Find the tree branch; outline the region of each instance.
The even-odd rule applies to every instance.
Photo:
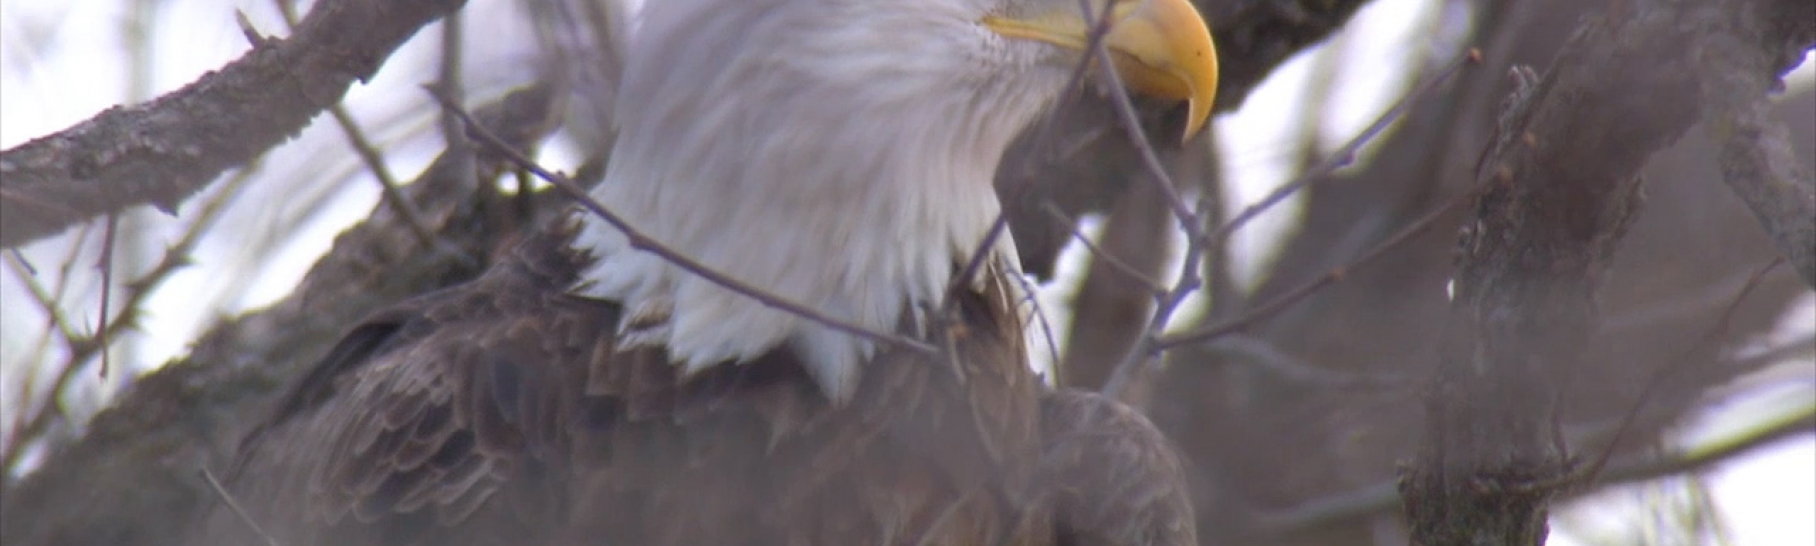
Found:
[[[288,39],[264,39],[242,58],[176,91],[142,105],[112,108],[61,132],[36,139],[0,153],[0,247],[9,248],[50,236],[73,224],[148,202],[169,213],[225,170],[243,164],[295,134],[324,109],[336,103],[354,81],[368,79],[398,47],[424,25],[460,7],[465,0],[321,0]]]
[[[1768,14],[1796,8],[1763,0],[1656,0],[1615,4],[1603,18],[1590,20],[1575,34],[1542,81],[1517,91],[1476,176],[1475,218],[1465,226],[1458,252],[1457,288],[1435,378],[1425,398],[1427,423],[1416,461],[1399,483],[1416,544],[1542,545],[1547,534],[1546,517],[1556,490],[1546,484],[1569,470],[1554,426],[1562,380],[1578,367],[1600,322],[1598,296],[1615,250],[1639,208],[1640,169],[1651,155],[1687,132],[1704,106],[1702,79],[1718,76],[1697,70],[1696,50],[1682,45],[1735,36],[1761,36],[1776,47],[1802,46],[1801,35]]]
[[[1816,184],[1808,167],[1795,156],[1784,124],[1775,119],[1769,92],[1783,87],[1781,76],[1800,62],[1812,43],[1816,43],[1816,23],[1811,23],[1808,5],[1793,7],[1787,4],[1760,5],[1760,10],[1783,10],[1764,16],[1803,23],[1791,31],[1790,41],[1756,43],[1766,36],[1751,33],[1722,35],[1700,46],[1705,52],[1697,57],[1700,71],[1712,75],[1703,80],[1703,94],[1711,103],[1704,127],[1719,147],[1718,160],[1726,184],[1750,209],[1782,254],[1790,261],[1807,286],[1816,288]]]
[[[501,172],[508,166],[495,157],[455,159],[443,154],[403,191],[438,229],[437,237],[462,250],[458,253],[427,251],[392,210],[381,203],[370,218],[340,235],[328,255],[314,265],[292,294],[269,308],[221,322],[198,340],[190,356],[138,379],[88,424],[84,436],[46,456],[46,465],[0,493],[0,542],[10,546],[70,544],[115,544],[125,546],[177,546],[185,544],[195,516],[217,497],[198,476],[198,468],[223,462],[242,435],[265,416],[286,385],[308,368],[347,327],[380,307],[441,287],[466,281],[484,269],[467,256],[485,257],[513,240],[513,225],[493,221],[485,198],[475,199],[474,174],[457,172],[462,165],[484,172]],[[513,93],[474,112],[474,117],[519,149],[534,147],[560,113],[551,109],[553,94],[544,86]],[[548,213],[567,201],[544,198],[536,209]]]

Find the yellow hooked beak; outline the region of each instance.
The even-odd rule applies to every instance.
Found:
[[[1163,99],[1188,101],[1189,115],[1182,140],[1190,138],[1203,128],[1212,110],[1218,79],[1218,66],[1213,42],[1202,18],[1189,0],[1111,0],[1110,20],[1113,26],[1104,37],[1104,43],[1120,78],[1128,88],[1143,94]],[[1037,40],[1083,52],[1089,42],[1091,31],[1076,3],[1067,1],[1068,8],[1025,16],[991,15],[982,20],[986,27],[1006,37]],[[1091,0],[1093,15],[1100,13],[1103,0]]]

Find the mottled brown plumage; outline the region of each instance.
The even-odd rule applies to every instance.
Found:
[[[888,352],[870,367],[852,404],[834,408],[787,351],[678,382],[675,368],[656,350],[614,351],[615,305],[562,292],[589,258],[565,248],[566,230],[530,241],[476,282],[398,305],[355,328],[294,392],[270,423],[246,439],[229,492],[283,545],[377,545],[635,544],[642,545],[1192,544],[1192,523],[1177,459],[1163,438],[1133,410],[1090,394],[1049,392],[1023,364],[1020,326],[999,287],[963,296],[955,342],[962,379],[945,363],[914,353]],[[260,543],[240,516],[221,508],[207,524],[207,545]]]
[[[987,239],[1000,208],[990,183],[1006,148],[1059,94],[1084,55],[1089,24],[1074,0],[665,0],[645,3],[627,55],[614,113],[618,133],[605,178],[591,193],[617,220],[578,214],[530,240],[475,282],[401,304],[356,327],[243,445],[227,491],[249,511],[216,510],[199,542],[224,545],[260,543],[254,523],[283,545],[895,546],[1184,546],[1194,541],[1181,470],[1166,441],[1134,411],[1093,395],[1048,392],[1028,366],[1012,239]],[[1129,87],[1191,102],[1188,126],[1202,125],[1215,89],[1216,63],[1208,32],[1188,0],[1114,0],[1114,26],[1101,39]],[[863,328],[919,338],[948,349],[942,355],[891,347],[776,308],[700,275],[703,268]],[[629,229],[702,266],[684,266],[649,251]],[[973,278],[954,279],[978,251],[985,265]]]

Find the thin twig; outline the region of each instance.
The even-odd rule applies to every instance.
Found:
[[[1325,385],[1351,386],[1390,389],[1402,388],[1417,384],[1419,378],[1409,374],[1391,374],[1361,373],[1318,366],[1310,363],[1263,339],[1241,334],[1231,334],[1205,346],[1206,351],[1236,357],[1252,363],[1258,368],[1295,381]]]
[[[443,96],[435,88],[425,87],[426,91],[444,108],[462,120],[470,134],[517,165],[567,193],[582,207],[624,234],[633,249],[649,252],[677,267],[728,290],[750,298],[763,305],[801,317],[830,328],[873,341],[927,353],[938,353],[938,348],[925,342],[875,330],[830,316],[796,302],[751,286],[694,260],[649,237],[598,202],[566,176],[549,171],[510,146],[487,128],[475,122],[467,112]]]
[[[1661,388],[1664,380],[1688,364],[1698,360],[1695,356],[1709,347],[1729,331],[1733,317],[1739,309],[1740,305],[1752,291],[1760,285],[1766,274],[1787,261],[1781,256],[1755,272],[1736,294],[1714,324],[1701,336],[1692,342],[1677,358],[1651,375],[1635,401],[1629,406],[1618,427],[1608,442],[1606,447],[1589,466],[1579,473],[1572,473],[1561,478],[1580,488],[1586,488],[1595,484],[1599,474],[1619,447],[1622,441],[1637,420],[1640,412]]]
[[[1060,353],[1053,329],[1039,300],[1036,289],[1025,275],[1013,274],[1011,276],[1022,289],[1024,299],[1030,307],[1032,317],[1031,322],[1037,323],[1041,330],[1048,351],[1049,357],[1054,364],[1054,385],[1064,385],[1062,374],[1058,373],[1061,368],[1058,364],[1060,357]],[[1024,329],[1035,324],[1023,323]]]
[[[412,232],[426,248],[436,248],[439,238],[425,220],[413,202],[404,195],[397,177],[388,169],[383,156],[348,111],[344,102],[337,102],[328,108],[328,112],[341,129],[349,145],[356,153],[380,185],[383,201],[403,219]],[[288,0],[275,0],[287,29],[294,31],[298,20],[293,4]],[[255,31],[249,28],[250,23],[241,15],[242,31],[248,34],[249,39],[257,37]],[[252,45],[257,46],[262,42],[254,41]],[[446,20],[456,16],[451,14]]]
[[[1090,56],[1096,59],[1109,91],[1110,101],[1126,133],[1133,143],[1154,182],[1174,214],[1181,231],[1186,233],[1189,241],[1203,228],[1198,214],[1187,204],[1146,134],[1126,88],[1119,76],[1106,45],[1099,41],[1090,45]],[[1188,244],[1178,280],[1168,292],[1158,300],[1155,312],[1144,329],[1144,333],[1114,370],[1101,391],[1112,398],[1119,398],[1131,377],[1157,354],[1153,349],[1155,341],[1180,303],[1201,286],[1198,262],[1205,246],[1197,244]],[[1106,25],[1110,6],[1106,4],[1104,12],[1095,24]],[[1086,14],[1090,13],[1088,0],[1079,0]]]
[[[1204,267],[1206,271],[1206,292],[1209,299],[1205,316],[1212,320],[1221,319],[1245,305],[1249,297],[1237,285],[1231,248],[1226,239],[1206,244]],[[1226,208],[1229,198],[1223,178],[1208,179],[1201,189],[1201,195],[1210,201],[1203,220],[1209,225],[1221,225],[1226,222],[1227,215]],[[1216,160],[1221,158],[1213,152],[1211,159]],[[1214,173],[1218,170],[1213,167],[1209,171]],[[1186,244],[1194,244],[1188,240]]]
[[[37,280],[22,257],[14,255],[12,260],[8,260],[7,264],[25,285],[34,302],[46,316],[47,325],[55,328],[65,343],[71,343],[80,336],[75,328],[57,303],[56,297]]]
[[[210,470],[203,468],[201,474],[213,490],[238,518],[244,523],[269,546],[281,546],[277,540],[268,534],[232,496]]]
[[[1337,150],[1290,182],[1276,189],[1262,199],[1247,207],[1223,226],[1205,236],[1204,243],[1224,240],[1244,225],[1297,192],[1319,181],[1327,179],[1337,170],[1352,163],[1363,146],[1370,142],[1407,111],[1412,104],[1435,93],[1452,76],[1458,73],[1462,67],[1481,63],[1482,55],[1479,50],[1470,49],[1468,54],[1460,57],[1405,95],[1394,105],[1380,115],[1375,121]]]
[[[1332,172],[1351,161],[1358,150],[1400,116],[1414,100],[1433,92],[1466,62],[1480,60],[1480,53],[1474,50],[1419,86],[1329,158],[1250,207],[1215,232],[1203,234],[1197,215],[1186,208],[1175,185],[1143,132],[1133,106],[1115,73],[1107,50],[1099,43],[1095,52],[1106,71],[1111,89],[1112,102],[1148,168],[1171,205],[1187,237],[1187,263],[1179,281],[1157,307],[1154,319],[1146,328],[1149,333],[1138,341],[1128,357],[1117,367],[1103,391],[1106,395],[1117,396],[1140,365],[1172,345],[1159,338],[1176,306],[1200,285],[1197,260],[1205,247],[1218,244],[1242,225],[1314,181],[1325,178]],[[1308,295],[1320,285],[1315,283],[1300,296]],[[1335,277],[1328,275],[1321,282],[1335,282]],[[1242,318],[1255,317],[1254,312]]]
[[[1141,283],[1143,289],[1156,299],[1164,297],[1168,289],[1160,282],[1151,278],[1147,274],[1108,252],[1099,246],[1088,236],[1078,229],[1078,221],[1068,216],[1053,202],[1049,201],[1041,208],[1062,227],[1063,227],[1093,255],[1118,271]]]
[[[45,390],[45,399],[29,419],[20,416],[9,433],[8,442],[0,452],[0,471],[12,472],[28,446],[48,429],[53,412],[60,410],[56,401],[63,387],[76,372],[71,361],[65,360],[52,384]],[[75,266],[82,250],[94,232],[96,222],[85,222],[80,225],[74,238],[67,247],[67,253],[58,266],[55,286],[47,297],[34,296],[55,321],[61,325],[66,352],[73,354],[83,347],[92,345],[92,340],[86,336],[80,335],[57,302],[66,301],[72,282]],[[41,355],[33,361],[44,360]],[[30,407],[21,407],[22,412]],[[28,398],[23,403],[29,404]]]
[[[397,179],[389,170],[382,155],[365,135],[363,131],[348,112],[343,103],[337,103],[329,108],[329,112],[343,132],[348,142],[380,185],[383,199],[404,221],[409,228],[425,247],[433,247],[439,239],[412,201],[405,196]]]
[[[126,283],[127,297],[109,323],[117,327],[136,328],[138,315],[146,297],[175,271],[190,263],[189,252],[214,223],[229,202],[244,188],[254,169],[248,167],[224,183],[220,193],[205,204],[178,242],[169,249],[158,263],[138,279]],[[10,471],[24,453],[24,448],[50,428],[62,414],[57,401],[96,351],[106,353],[108,346],[104,338],[68,337],[68,354],[51,383],[45,390],[45,399],[24,423],[12,432],[8,443],[0,454],[0,470]],[[46,310],[55,310],[54,301]]]
[[[1291,164],[1302,172],[1316,168],[1322,159],[1327,160],[1334,156],[1325,155],[1323,139],[1328,125],[1329,111],[1333,106],[1333,95],[1340,87],[1335,82],[1341,60],[1345,54],[1353,50],[1350,44],[1355,38],[1353,33],[1338,33],[1325,48],[1315,53],[1306,83],[1302,86],[1305,94],[1298,103],[1299,119],[1290,141],[1299,147]]]
[[[114,266],[113,258],[118,229],[119,213],[109,213],[105,218],[103,239],[98,266],[101,275],[100,302],[97,330],[95,336],[101,346],[108,346],[110,339],[109,316],[111,312],[112,283]],[[107,377],[110,365],[110,352],[104,348],[100,351],[101,363],[99,375],[103,380]]]
[[[31,264],[31,263],[16,246],[15,248],[7,249],[6,252],[23,266],[25,271],[28,275],[35,276],[38,272],[37,268]]]
[[[1199,271],[1201,255],[1206,245],[1188,244],[1180,266],[1179,280],[1157,303],[1155,310],[1148,322],[1141,337],[1137,340],[1111,374],[1100,392],[1106,396],[1120,400],[1130,382],[1149,366],[1161,353],[1156,344],[1178,306],[1193,292],[1201,286],[1202,280]],[[1208,199],[1200,199],[1201,210],[1208,203]]]
[[[1800,355],[1816,351],[1816,336],[1807,336],[1795,341],[1736,358],[1728,364],[1729,368],[1749,371]]]
[[[462,12],[456,11],[445,17],[443,21],[437,83],[433,84],[440,95],[453,104],[462,104],[466,102],[463,72],[463,40],[464,28]],[[443,155],[454,160],[453,168],[460,178],[460,187],[477,188],[477,157],[460,119],[445,111],[438,117],[446,149]]]
[[[18,276],[46,317],[45,332],[39,339],[30,356],[25,362],[44,362],[51,340],[55,337],[67,347],[74,346],[79,336],[52,294],[35,277],[22,256],[14,253],[11,260],[6,260],[6,266]],[[31,436],[37,435],[27,430],[30,422],[27,410],[31,408],[31,401],[35,399],[35,387],[40,366],[25,365],[24,369],[28,376],[20,379],[17,400],[20,406],[8,428],[5,453],[0,453],[0,472],[11,472],[11,462],[17,458],[16,451],[22,449],[22,441],[29,441]]]
[[[1100,65],[1106,80],[1112,105],[1129,137],[1133,142],[1144,164],[1173,211],[1183,231],[1189,234],[1195,234],[1202,230],[1198,217],[1184,199],[1142,128],[1142,124],[1124,84],[1119,77],[1106,46],[1100,41],[1090,49]]]
[[[1679,324],[1715,314],[1726,308],[1735,292],[1750,280],[1753,272],[1742,271],[1726,274],[1720,279],[1701,283],[1697,286],[1674,293],[1672,297],[1660,302],[1648,302],[1643,306],[1622,310],[1617,314],[1604,320],[1599,328],[1600,334],[1606,336],[1631,335],[1642,335],[1673,324]],[[1780,283],[1794,279],[1797,273],[1794,269],[1775,269],[1760,281],[1767,284]]]
[[[1474,195],[1472,191],[1453,198],[1414,222],[1349,263],[1331,270],[1323,275],[1257,306],[1234,318],[1203,328],[1162,337],[1155,345],[1156,350],[1165,350],[1187,344],[1202,342],[1242,330],[1295,304],[1322,288],[1341,280],[1351,271],[1374,261],[1390,249],[1433,226],[1442,217]]]
[[[1793,436],[1816,433],[1816,407],[1811,407],[1797,414],[1781,417],[1775,423],[1727,438],[1709,442],[1706,447],[1691,449],[1682,453],[1611,467],[1603,477],[1603,484],[1627,483],[1686,473],[1727,461],[1762,447]]]
[[[1009,219],[1006,208],[1000,208],[992,224],[969,257],[964,267],[948,283],[940,317],[948,316],[960,293],[979,272],[998,240],[1007,232]],[[1101,44],[1110,29],[1108,15],[1111,5],[1106,3],[1100,16],[1092,17],[1088,2],[1080,1],[1081,7],[1091,28],[1087,38],[1087,47],[1094,49]],[[1031,150],[1043,150],[1048,146],[1057,130],[1056,115],[1049,115],[1043,118],[1035,135]],[[1061,97],[1073,96],[1082,85],[1090,63],[1089,57],[1082,57],[1074,67],[1062,92]],[[1029,190],[1031,183],[1022,183],[1013,188],[1009,195],[998,198],[1001,203],[1018,202]],[[1028,154],[1025,163],[1019,167],[1026,172],[1034,171],[1036,154]]]

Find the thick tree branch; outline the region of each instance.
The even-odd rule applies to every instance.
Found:
[[[1782,254],[1790,261],[1807,285],[1816,288],[1816,183],[1806,162],[1797,158],[1783,123],[1774,118],[1769,93],[1782,87],[1781,75],[1802,60],[1804,52],[1816,39],[1816,23],[1812,23],[1808,5],[1801,6],[1802,11],[1768,5],[1760,9],[1780,9],[1784,12],[1766,14],[1790,21],[1790,40],[1773,43],[1765,34],[1746,33],[1718,36],[1702,46],[1705,52],[1698,56],[1699,68],[1710,76],[1703,81],[1703,93],[1711,103],[1704,127],[1719,146],[1719,165],[1728,187],[1750,208]]]
[[[1684,134],[1707,105],[1701,82],[1724,74],[1698,71],[1695,43],[1746,35],[1775,48],[1807,47],[1808,34],[1781,23],[1798,2],[1659,0],[1614,5],[1612,12],[1581,27],[1540,82],[1517,91],[1478,172],[1474,220],[1466,224],[1458,254],[1457,291],[1434,382],[1426,396],[1427,431],[1414,464],[1400,485],[1416,544],[1536,545],[1545,542],[1548,507],[1556,491],[1542,485],[1568,471],[1554,422],[1563,379],[1578,367],[1600,322],[1598,296],[1614,252],[1639,208],[1640,168],[1650,156]]]
[[[249,53],[222,69],[147,104],[109,109],[68,129],[0,152],[0,247],[9,248],[51,235],[73,224],[147,202],[169,212],[227,169],[241,165],[295,134],[324,109],[338,102],[354,81],[368,79],[398,47],[424,25],[460,7],[465,0],[321,0],[289,38],[261,40]]]
[[[426,251],[401,218],[381,203],[371,218],[338,236],[331,253],[315,264],[291,296],[267,309],[222,322],[198,340],[192,354],[140,379],[88,424],[85,436],[47,456],[45,466],[0,493],[0,542],[9,545],[110,544],[124,546],[184,545],[197,511],[218,500],[198,471],[224,461],[242,435],[266,415],[277,394],[320,356],[345,329],[376,309],[417,294],[470,279],[485,267],[470,260],[506,246],[529,220],[496,213],[507,205],[473,184],[477,177],[459,166],[494,174],[508,167],[494,157],[456,159],[443,154],[414,182],[401,188],[455,252]],[[558,117],[550,88],[538,87],[513,93],[475,112],[475,117],[515,147],[532,148]],[[540,197],[535,210],[549,212],[566,202]]]

